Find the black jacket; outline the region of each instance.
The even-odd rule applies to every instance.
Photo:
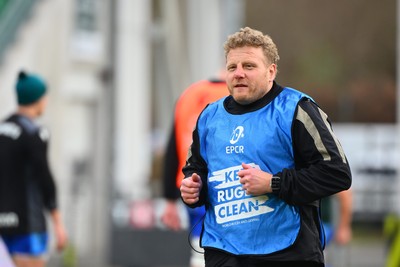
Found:
[[[46,130],[38,127],[29,118],[19,115],[13,115],[0,124],[0,234],[24,234],[34,232],[42,232],[46,231],[46,227],[44,213],[45,210],[52,210],[56,208],[56,187],[48,164],[47,151],[49,134]]]

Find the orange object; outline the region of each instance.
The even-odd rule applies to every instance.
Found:
[[[223,81],[217,81],[203,80],[193,84],[185,90],[178,100],[175,109],[175,126],[176,140],[178,159],[178,171],[176,177],[176,184],[179,189],[183,176],[182,169],[186,163],[188,150],[192,142],[192,133],[195,127],[198,117],[202,111],[208,104],[228,95],[229,95],[228,89],[226,83]]]

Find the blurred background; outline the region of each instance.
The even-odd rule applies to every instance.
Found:
[[[0,116],[4,117],[16,109],[14,87],[18,71],[22,69],[39,74],[47,80],[50,90],[49,107],[41,122],[51,130],[50,159],[58,187],[61,209],[70,239],[70,246],[62,253],[56,253],[52,247],[49,257],[49,267],[72,267],[187,266],[190,250],[187,239],[189,228],[176,232],[169,231],[159,222],[164,203],[161,194],[161,169],[166,140],[171,129],[174,104],[180,94],[190,83],[213,76],[224,66],[223,43],[228,35],[245,26],[256,28],[270,35],[277,44],[280,55],[278,83],[298,89],[311,95],[328,115],[349,159],[353,174],[353,240],[344,248],[331,248],[327,255],[337,255],[342,260],[331,265],[338,267],[353,266],[374,267],[384,266],[390,250],[389,237],[382,231],[389,215],[400,215],[399,182],[399,91],[397,82],[399,6],[397,0],[285,0],[0,0]]]

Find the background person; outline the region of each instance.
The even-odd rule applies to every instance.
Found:
[[[185,176],[180,188],[183,201],[189,206],[194,207],[206,204],[206,212],[201,239],[201,244],[205,251],[205,263],[207,267],[216,266],[324,266],[324,237],[319,216],[319,203],[322,198],[348,189],[351,184],[351,173],[346,157],[326,115],[309,96],[296,90],[278,85],[275,81],[279,56],[276,46],[268,35],[247,27],[230,36],[224,46],[226,59],[227,81],[230,96],[209,105],[198,118],[187,163],[183,169]]]
[[[47,103],[47,87],[42,78],[36,75],[20,72],[16,85],[16,92],[18,103],[18,108],[16,112],[1,122],[0,127],[0,235],[17,267],[38,267],[45,266],[45,256],[48,245],[48,234],[46,230],[46,221],[44,211],[46,210],[50,213],[55,233],[57,249],[61,250],[65,247],[67,239],[66,234],[57,205],[57,199],[56,186],[53,179],[48,162],[48,146],[49,134],[47,130],[36,125],[34,120],[44,113]]]
[[[343,254],[346,254],[345,250],[342,250],[345,246],[349,244],[352,238],[352,190],[348,189],[340,192],[333,196],[322,199],[321,204],[321,216],[323,223],[326,239],[325,257],[327,266],[345,266],[349,264],[347,261],[349,259]],[[337,205],[335,205],[337,201]]]
[[[165,155],[163,178],[164,197],[167,198],[166,207],[162,216],[162,220],[167,227],[174,230],[179,230],[182,228],[177,201],[180,200],[179,188],[181,182],[184,177],[182,169],[185,164],[189,147],[192,142],[192,133],[199,115],[206,105],[219,99],[229,94],[225,81],[218,79],[213,79],[209,80],[203,80],[195,83],[188,87],[182,94],[176,103],[174,115],[174,121],[167,147]],[[188,208],[189,225],[191,238],[191,245],[198,251],[202,251],[198,244],[205,210],[204,205],[193,209]],[[190,267],[204,266],[204,258],[202,254],[192,250],[190,261]]]

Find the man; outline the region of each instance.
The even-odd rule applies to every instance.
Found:
[[[0,235],[4,242],[17,267],[33,266],[40,267],[45,266],[45,254],[47,250],[48,237],[44,210],[49,211],[53,222],[57,246],[60,251],[66,244],[66,234],[61,219],[60,213],[57,208],[56,187],[48,164],[47,151],[49,134],[45,129],[37,126],[33,121],[44,112],[47,101],[46,92],[47,88],[45,82],[38,76],[20,71],[16,85],[16,91],[18,103],[18,111],[6,119],[0,124]]]
[[[192,132],[195,126],[197,118],[206,105],[228,95],[229,93],[225,82],[219,79],[213,79],[209,80],[203,80],[195,83],[188,87],[181,95],[176,104],[174,116],[174,123],[165,155],[165,160],[163,176],[163,180],[164,196],[167,200],[165,209],[162,218],[165,225],[171,229],[178,230],[182,229],[177,203],[179,196],[179,188],[183,177],[182,168],[185,164],[189,147],[192,141]],[[188,207],[189,223],[191,238],[191,245],[196,249],[191,251],[190,266],[193,267],[204,266],[204,260],[203,255],[197,252],[202,249],[198,246],[202,222],[205,212],[204,205],[193,209]]]
[[[324,266],[323,248],[325,243],[323,229],[319,216],[319,205],[320,199],[349,188],[351,184],[351,173],[345,154],[333,132],[327,116],[307,95],[291,88],[282,87],[275,82],[279,57],[277,48],[269,36],[247,27],[230,36],[224,46],[227,72],[226,81],[231,96],[209,105],[200,115],[193,133],[193,139],[187,163],[183,169],[186,178],[182,182],[180,190],[182,199],[187,205],[194,207],[205,204],[206,212],[201,240],[201,244],[205,251],[205,263],[207,267],[216,266]]]

